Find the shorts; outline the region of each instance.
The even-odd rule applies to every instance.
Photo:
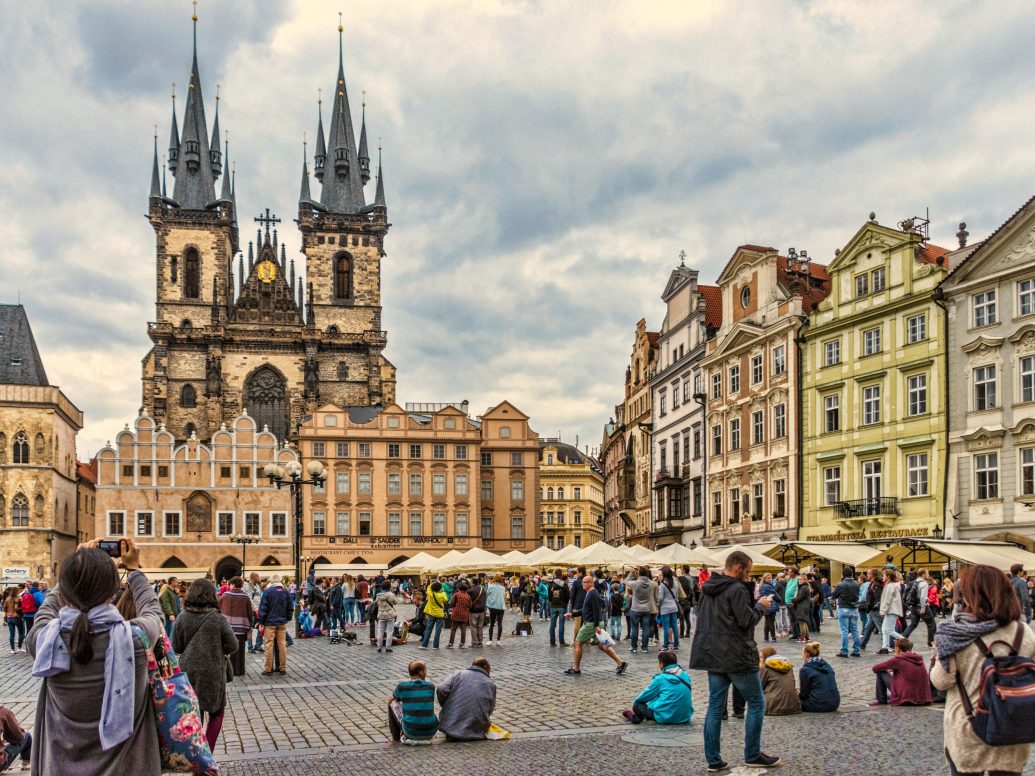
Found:
[[[596,639],[596,625],[593,623],[584,623],[575,635],[575,642],[582,644],[588,644],[595,643]]]

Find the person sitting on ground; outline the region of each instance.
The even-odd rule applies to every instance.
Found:
[[[785,658],[777,654],[773,647],[765,647],[760,650],[760,677],[765,697],[765,714],[769,716],[779,716],[800,714],[802,709],[792,669],[793,665]]]
[[[21,770],[28,770],[30,766],[31,745],[32,741],[30,733],[23,730],[13,712],[0,704],[0,743],[3,747],[0,751],[0,772],[13,768],[16,761],[21,760]]]
[[[665,725],[689,724],[693,713],[691,686],[689,676],[677,663],[677,654],[673,651],[663,651],[658,654],[659,673],[655,675],[650,683],[634,700],[632,708],[622,712],[623,716],[633,724],[639,724],[646,719]]]
[[[437,697],[441,706],[439,728],[447,737],[448,741],[472,741],[485,739],[496,703],[496,685],[490,678],[490,662],[481,656],[473,661],[471,666],[455,673],[437,688]]]
[[[895,655],[890,659],[871,667],[876,676],[876,699],[868,704],[872,706],[887,705],[890,690],[890,705],[927,705],[933,702],[929,676],[922,657],[917,653],[912,651],[913,645],[908,638],[900,638],[895,643]]]
[[[424,661],[415,660],[408,665],[409,680],[401,682],[396,686],[389,704],[388,723],[393,742],[400,742],[410,745],[429,744],[439,729],[439,722],[434,710],[435,696],[435,685],[426,679],[427,671]]]
[[[813,641],[803,647],[803,657],[805,661],[799,673],[799,696],[803,712],[824,713],[836,711],[841,703],[834,670],[820,655],[820,643]]]

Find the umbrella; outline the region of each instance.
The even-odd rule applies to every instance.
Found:
[[[685,565],[701,566],[714,565],[713,559],[706,554],[677,543],[668,546],[649,555],[646,561],[654,565],[668,565],[672,566]]]
[[[435,565],[435,571],[442,573],[452,573],[482,571],[496,571],[501,570],[507,566],[502,557],[479,547],[475,547],[463,553],[459,557],[447,562],[441,562]]]
[[[409,559],[388,570],[389,575],[401,576],[416,575],[423,573],[426,567],[432,563],[437,562],[437,558],[425,552],[421,551]]]
[[[647,547],[642,545],[636,545],[630,546],[622,545],[621,548],[631,554],[638,559],[645,560],[653,554],[651,550]]]
[[[545,546],[538,547],[524,556],[524,563],[530,566],[548,565],[549,561],[548,559],[555,554],[555,551]]]
[[[700,548],[698,550],[715,559],[714,564],[719,567],[724,566],[727,556],[735,551],[742,551],[752,559],[752,573],[775,572],[784,569],[785,565],[743,544],[736,544],[716,547]]]
[[[572,562],[578,565],[589,567],[609,568],[614,567],[636,566],[640,565],[640,559],[622,547],[615,547],[605,542],[600,541],[582,550],[573,557]]]
[[[566,565],[572,563],[574,556],[580,552],[582,548],[570,544],[554,552],[551,556],[543,558],[539,563],[543,565]]]
[[[424,573],[433,574],[443,573],[443,570],[450,567],[453,563],[459,560],[464,554],[457,550],[451,550],[424,566]]]

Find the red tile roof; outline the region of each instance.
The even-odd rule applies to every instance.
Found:
[[[81,461],[77,461],[77,475],[91,484],[96,484],[98,475],[96,469],[97,463],[96,459],[94,459],[88,463],[85,463]]]
[[[660,336],[660,332],[651,332],[646,332],[649,344],[652,348],[657,346],[658,341]]]
[[[951,250],[930,243],[926,243],[922,245],[918,259],[922,262],[942,266],[946,269],[949,270],[947,255]],[[943,260],[939,263],[939,259]]]
[[[825,266],[820,264],[808,262],[809,283],[803,294],[803,311],[806,315],[811,313],[814,307],[826,298],[831,291],[830,276]],[[777,256],[777,273],[778,281],[786,288],[790,288],[790,279],[787,273],[787,258],[783,256]]]
[[[698,289],[705,300],[706,307],[705,316],[705,325],[712,328],[717,329],[721,327],[722,321],[722,297],[721,288],[717,286],[699,285]]]

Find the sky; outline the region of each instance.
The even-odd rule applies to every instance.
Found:
[[[391,226],[383,266],[383,322],[390,335],[386,356],[397,366],[399,402],[470,400],[475,415],[506,398],[528,414],[536,432],[595,447],[621,393],[638,319],[657,330],[665,311],[660,296],[682,250],[705,284],[712,282],[740,243],[804,248],[815,261],[828,262],[873,212],[887,225],[930,210],[932,240],[953,248],[958,223],[966,220],[972,241],[986,236],[1034,193],[1035,57],[1035,5],[1019,2],[753,2],[618,0],[408,0],[356,3],[200,0],[197,32],[202,85],[210,122],[216,83],[221,85],[220,121],[236,165],[242,235],[252,235],[251,216],[268,207],[280,215],[289,258],[301,259],[295,226],[304,133],[315,134],[317,90],[331,91],[337,70],[338,12],[343,11],[345,69],[354,118],[365,90],[369,135],[384,144],[384,179]],[[145,219],[155,124],[162,150],[168,146],[171,82],[182,96],[191,57],[190,3],[91,0],[40,11],[32,4],[10,4],[0,27],[0,211],[0,302],[25,304],[49,377],[87,414],[78,454],[87,459],[138,413],[141,363],[150,345],[145,323],[154,318],[154,233]]]

